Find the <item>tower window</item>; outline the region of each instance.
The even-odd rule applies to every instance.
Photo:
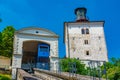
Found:
[[[75,40],[75,37],[73,37],[73,40]]]
[[[88,40],[84,40],[84,44],[88,44]]]
[[[89,51],[86,51],[86,55],[89,55]]]
[[[101,37],[101,36],[98,37],[100,41]]]
[[[82,34],[85,34],[85,29],[82,29]]]
[[[86,34],[89,34],[89,29],[86,29]]]
[[[82,34],[89,34],[89,29],[87,28],[85,29],[81,29]]]

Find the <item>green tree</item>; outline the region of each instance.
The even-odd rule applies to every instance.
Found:
[[[115,66],[120,66],[120,58],[113,58],[115,57],[111,58],[111,63]]]
[[[7,57],[11,57],[12,56],[13,48],[13,38],[15,29],[11,26],[8,26],[5,28],[4,29],[2,32],[2,36],[1,47],[0,54]]]
[[[116,80],[120,79],[120,67],[116,66],[113,67],[108,69],[107,72],[108,78],[111,80]]]
[[[2,37],[2,33],[0,31],[0,49],[1,47]],[[0,22],[2,22],[2,19],[0,17]]]
[[[2,33],[0,31],[0,50],[1,52],[2,46]],[[0,54],[1,54],[2,53],[0,53]]]
[[[120,80],[120,69],[119,67],[119,72],[116,72],[114,76],[114,80]]]
[[[2,33],[0,31],[0,56],[2,53]]]
[[[107,73],[108,79],[113,80],[120,80],[120,58],[116,59],[118,58],[111,58],[109,63],[108,61],[106,64]],[[103,71],[103,66],[101,68]],[[102,76],[105,78],[105,75]]]
[[[70,63],[75,63],[76,65],[76,73],[84,75],[87,74],[87,69],[85,67],[85,63],[84,65],[81,61],[74,58],[66,58],[61,60],[62,71],[67,72],[71,71],[70,70],[70,66],[73,65]]]
[[[2,44],[2,33],[0,31],[0,54],[1,56]],[[0,22],[2,22],[2,19],[0,17]]]

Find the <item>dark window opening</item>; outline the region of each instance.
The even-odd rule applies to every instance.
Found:
[[[100,41],[101,37],[101,36],[98,37]]]
[[[75,40],[75,37],[73,37],[73,40]]]
[[[88,44],[88,40],[84,40],[84,44]]]
[[[89,34],[89,29],[86,29],[86,34]]]
[[[82,34],[85,34],[85,29],[82,29]]]
[[[89,34],[89,29],[87,28],[85,29],[81,29],[82,34]]]
[[[86,55],[89,55],[89,51],[86,51]]]

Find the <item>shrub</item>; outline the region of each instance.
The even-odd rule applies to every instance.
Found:
[[[76,73],[84,75],[87,74],[87,69],[85,68],[85,64],[83,64],[80,60],[73,58],[69,59],[71,58],[64,58],[66,59],[62,59],[61,62],[62,71],[67,72],[69,72],[71,69],[71,64],[72,66],[75,62],[76,68]]]
[[[11,80],[9,76],[8,75],[4,75],[0,74],[0,80]]]

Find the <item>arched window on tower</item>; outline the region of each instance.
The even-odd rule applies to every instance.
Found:
[[[89,30],[90,29],[86,28],[86,34],[89,34]]]
[[[81,29],[82,34],[85,34],[85,29]]]
[[[89,29],[87,28],[85,29],[81,29],[82,34],[89,34]]]

